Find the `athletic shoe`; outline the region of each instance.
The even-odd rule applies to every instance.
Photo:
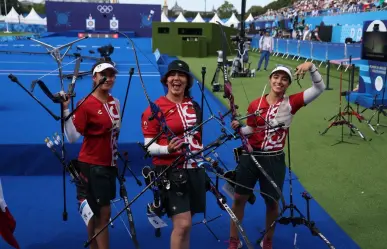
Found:
[[[262,249],[272,249],[272,240],[266,239],[266,237],[261,241],[260,245]]]
[[[230,237],[228,249],[238,249],[242,248],[243,244],[240,240],[232,237]]]

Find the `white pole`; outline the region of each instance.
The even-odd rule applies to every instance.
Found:
[[[5,33],[11,33],[8,28],[8,23],[5,19],[6,25],[6,31],[3,32]],[[5,8],[5,16],[7,16],[7,13],[6,0],[4,0]]]

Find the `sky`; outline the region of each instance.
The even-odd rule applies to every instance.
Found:
[[[167,0],[167,2],[169,9],[174,5],[176,1],[177,1],[178,5],[182,7],[183,9],[191,11],[205,11],[205,0],[172,0]],[[158,4],[163,5],[165,0],[117,0],[121,3],[131,3],[154,4]],[[257,5],[264,6],[271,2],[275,0],[246,0],[246,11],[253,5]],[[211,11],[214,5],[216,10],[220,6],[226,1],[224,0],[206,0],[206,10]],[[228,0],[228,2],[232,3],[240,14],[241,8],[241,0]]]
[[[168,6],[170,10],[176,1],[177,1],[178,5],[184,9],[190,11],[204,11],[206,6],[206,11],[211,11],[214,5],[215,9],[216,9],[222,5],[226,1],[224,0],[167,0]],[[121,3],[145,4],[153,4],[162,5],[164,4],[164,0],[117,0]],[[246,11],[253,5],[264,6],[275,0],[246,0]],[[228,2],[232,3],[239,13],[241,12],[241,0],[227,0]],[[28,1],[40,3],[43,0],[26,0]]]

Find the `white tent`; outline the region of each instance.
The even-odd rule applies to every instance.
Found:
[[[164,12],[162,12],[161,17],[161,22],[170,22],[170,21],[167,16],[166,16]]]
[[[250,14],[246,19],[245,22],[250,22],[254,21],[254,19],[251,13]]]
[[[25,19],[23,15],[21,13],[19,16],[20,23],[24,23],[24,19]]]
[[[220,22],[223,26],[223,23],[219,17],[218,16],[216,12],[214,16],[209,22],[211,23],[215,23]]]
[[[5,21],[5,16],[1,15],[0,16],[0,21]]]
[[[42,18],[38,15],[34,9],[35,8],[32,8],[29,14],[25,17],[23,22],[27,24],[38,24],[43,25],[45,24],[43,18]]]
[[[185,17],[184,17],[182,13],[181,12],[174,22],[181,23],[188,22]]]
[[[239,21],[236,17],[234,12],[230,18],[229,18],[225,24],[226,26],[230,27],[232,25],[236,28],[240,22]]]
[[[19,15],[13,7],[12,7],[11,11],[7,14],[5,18],[5,22],[10,23],[19,23]]]
[[[192,23],[204,23],[205,22],[203,18],[201,16],[199,12],[194,19],[193,18]]]

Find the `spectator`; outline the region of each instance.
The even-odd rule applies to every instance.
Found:
[[[267,71],[267,68],[269,60],[270,54],[272,53],[274,46],[274,40],[270,35],[268,31],[266,31],[265,36],[262,36],[259,42],[259,51],[261,52],[261,56],[258,64],[257,71],[260,71],[261,66],[264,59],[265,59],[265,61],[264,70]]]
[[[318,41],[322,42],[322,41],[319,36],[319,29],[317,26],[312,33],[311,36],[311,40],[314,41]]]
[[[309,29],[309,26],[306,25],[304,30],[303,33],[303,39],[301,40],[310,40],[311,38],[311,33]]]

